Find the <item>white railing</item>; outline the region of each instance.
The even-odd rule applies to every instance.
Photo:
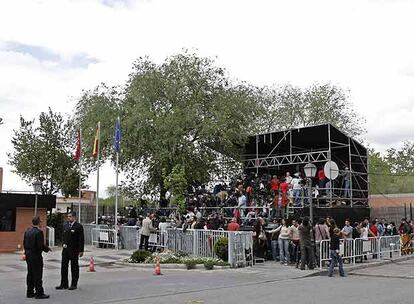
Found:
[[[380,260],[388,257],[392,259],[393,255],[401,255],[401,245],[400,236],[394,236],[372,237],[365,239],[360,238],[352,239],[340,239],[340,253],[343,259],[348,259],[351,263],[355,264],[357,260],[363,261],[365,259],[371,258]],[[321,269],[331,259],[330,252],[330,240],[323,240],[320,242],[319,253],[319,265]]]
[[[106,247],[109,245],[113,247],[114,249],[116,246],[116,233],[114,229],[100,228],[93,228],[91,231],[91,239],[92,245],[96,245],[95,244],[99,247],[101,246]]]
[[[168,236],[167,238],[166,233],[161,233],[160,229],[156,231],[151,233],[149,237],[148,243],[148,247],[154,250],[161,249],[165,248],[166,247]],[[137,248],[140,248],[140,240],[141,238],[140,231],[138,231],[138,239]]]
[[[55,228],[47,226],[47,238],[48,246],[50,247],[54,247],[55,245]]]
[[[214,249],[215,243],[221,238],[226,237],[228,240],[228,262],[233,267],[247,266],[246,265],[253,261],[253,232],[233,232],[221,230],[188,229],[184,231],[180,229],[167,229],[167,235],[168,239],[167,246],[168,249],[176,252],[181,251],[194,256],[213,258],[217,258]]]
[[[400,236],[396,235],[397,236],[384,236],[379,238],[379,259],[385,258],[388,256],[390,259],[394,256],[401,256],[401,241]]]

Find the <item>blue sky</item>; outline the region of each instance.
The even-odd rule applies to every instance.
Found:
[[[57,68],[65,69],[80,68],[87,68],[89,64],[94,64],[99,63],[97,59],[91,57],[84,53],[73,54],[68,58],[63,58],[59,53],[45,47],[26,44],[18,42],[12,41],[4,41],[0,47],[0,51],[6,51],[15,53],[19,53],[24,55],[28,55],[42,62],[48,62],[55,63]]]

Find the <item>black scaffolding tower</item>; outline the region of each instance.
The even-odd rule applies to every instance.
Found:
[[[292,175],[299,172],[304,176],[303,167],[308,163],[314,164],[320,171],[328,161],[334,161],[338,166],[338,177],[328,183],[323,190],[323,195],[313,196],[314,204],[317,208],[328,208],[340,206],[347,208],[353,207],[368,208],[369,179],[368,174],[368,153],[366,147],[331,124],[318,125],[298,128],[282,131],[250,136],[245,148],[244,162],[245,173],[259,177],[265,175],[269,176],[276,175],[281,178],[289,171]],[[313,189],[317,188],[318,176],[316,175],[312,180]],[[345,188],[345,178],[348,174],[349,188]]]

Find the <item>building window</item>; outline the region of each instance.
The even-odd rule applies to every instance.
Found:
[[[16,209],[0,209],[0,231],[15,231],[16,215]]]

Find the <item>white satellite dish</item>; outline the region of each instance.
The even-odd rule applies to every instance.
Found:
[[[326,177],[331,180],[335,180],[338,177],[339,173],[339,169],[337,164],[333,161],[329,161],[325,163],[324,168],[324,172]]]

